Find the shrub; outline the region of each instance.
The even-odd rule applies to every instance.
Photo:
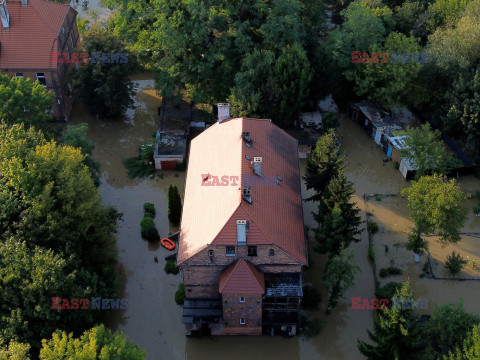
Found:
[[[148,228],[144,233],[144,238],[149,241],[158,241],[160,238],[158,231],[155,227],[151,228]]]
[[[374,235],[378,232],[379,228],[378,224],[376,222],[372,221],[367,224],[367,231],[368,231],[370,235]]]
[[[181,199],[176,185],[174,186],[170,185],[169,187],[168,196],[168,217],[170,222],[174,225],[178,225],[180,222],[181,215],[182,209]]]
[[[317,309],[319,304],[321,301],[321,295],[319,291],[315,288],[309,285],[303,287],[303,297],[301,305],[304,310],[313,310]]]
[[[421,255],[425,253],[425,252],[428,248],[428,242],[421,237],[417,236],[416,230],[414,228],[412,232],[408,237],[408,241],[406,245],[406,249],[412,251],[417,254]]]
[[[453,275],[455,275],[459,273],[467,262],[467,261],[454,251],[449,256],[448,254],[445,266]]]
[[[300,334],[306,337],[307,338],[311,338],[319,334],[321,330],[321,324],[320,320],[315,318],[311,319],[305,315],[301,313],[299,320]]]
[[[402,270],[396,267],[387,267],[389,268],[381,268],[379,274],[381,278],[394,275],[400,275],[402,274]]]
[[[164,269],[167,274],[171,274],[176,275],[179,273],[179,267],[175,265],[175,260],[171,259],[172,260],[167,260],[165,265],[164,268]]]
[[[398,170],[400,165],[397,161],[395,161],[393,162],[394,168]]]
[[[148,213],[155,215],[156,211],[155,212],[155,207],[153,203],[144,203],[143,207],[145,214]]]
[[[382,201],[382,199],[380,195],[376,195],[375,198],[376,201]]]
[[[185,291],[184,284],[182,283],[180,283],[177,290],[175,294],[175,302],[179,305],[183,305],[185,300]]]
[[[184,161],[181,163],[177,163],[175,166],[175,171],[185,171],[186,169],[186,162]]]
[[[322,133],[326,133],[332,129],[336,129],[339,125],[339,123],[337,115],[333,112],[327,112],[329,113],[324,114],[322,118]]]
[[[141,237],[149,241],[155,241],[159,239],[159,236],[158,231],[155,226],[153,219],[149,216],[144,216],[141,222]]]
[[[375,254],[373,244],[373,240],[372,236],[369,236],[369,242],[368,253],[368,257],[373,263],[375,260]]]
[[[154,215],[153,214],[149,212],[145,212],[144,215],[144,217],[148,217],[153,219]]]
[[[377,287],[375,291],[375,296],[380,299],[391,299],[394,297],[397,290],[401,289],[402,285],[402,283],[398,282],[390,282],[385,285],[381,287]]]

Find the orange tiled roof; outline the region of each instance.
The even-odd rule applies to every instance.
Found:
[[[219,291],[222,294],[265,294],[265,287],[264,274],[255,267],[252,263],[248,262],[243,259],[239,259],[233,263],[220,274]]]
[[[10,17],[10,28],[5,30],[0,22],[0,41],[1,45],[0,56],[0,69],[36,69],[57,68],[57,63],[52,61],[52,52],[57,50],[57,37],[60,33],[65,19],[71,6],[44,0],[28,0],[27,6],[22,6],[20,0],[7,0],[7,6]]]
[[[300,263],[307,264],[304,234],[297,141],[267,119],[236,118],[215,124],[198,136],[191,143],[177,261],[179,265],[203,249],[209,244],[222,245],[237,245],[236,220],[248,220],[247,245],[273,244],[284,250]],[[251,163],[245,156],[246,154],[252,159],[257,156],[262,156],[262,172],[264,176],[274,177],[279,176],[284,180],[273,186],[252,186],[252,205],[243,200],[241,186],[202,186],[202,178],[207,174],[218,176],[238,176],[240,180],[244,174],[254,177]],[[247,147],[241,136],[243,131],[250,132],[253,143],[252,148]]]

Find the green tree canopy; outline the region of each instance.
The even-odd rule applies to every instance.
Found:
[[[52,105],[54,94],[37,81],[33,82],[29,79],[17,78],[11,78],[0,73],[0,121],[2,120],[9,124],[14,124],[23,123],[29,126],[34,126],[38,128],[42,128],[45,122],[52,119],[52,117],[49,111]]]
[[[429,38],[428,52],[432,59],[444,70],[454,73],[458,71],[458,68],[474,68],[480,63],[480,0],[471,0],[465,5],[465,1],[452,1],[446,2],[453,11],[448,10],[447,13],[454,12],[453,20],[443,27],[439,27]],[[455,22],[456,14],[461,14],[461,17]],[[461,12],[462,6],[466,8]]]
[[[113,332],[101,325],[87,331],[79,338],[74,338],[72,333],[68,334],[58,331],[53,334],[51,339],[42,341],[43,346],[40,352],[39,360],[54,360],[61,359],[82,360],[86,359],[93,360],[115,360],[119,359],[132,360],[142,360],[146,358],[146,353],[133,343],[121,332]]]
[[[417,179],[424,175],[436,173],[446,176],[451,169],[449,165],[451,161],[449,161],[450,157],[447,153],[445,146],[446,146],[440,138],[440,132],[437,130],[433,131],[428,123],[418,128],[411,128],[406,131],[407,136],[404,140],[406,146],[400,150],[400,155],[404,158],[413,159],[418,168],[415,175]]]
[[[447,104],[445,108],[447,116],[443,118],[448,129],[464,136],[467,140],[466,147],[473,152],[474,156],[479,160],[480,156],[480,69],[476,69],[478,70],[462,73],[454,83],[453,88],[447,92],[446,97]]]
[[[336,256],[329,259],[322,273],[322,281],[329,295],[329,308],[333,308],[337,306],[339,299],[343,298],[344,292],[354,285],[354,279],[356,274],[360,272],[360,268],[354,263],[354,258],[353,251],[351,251],[347,254],[344,250],[339,256]]]
[[[250,116],[267,117],[284,126],[294,125],[300,112],[309,94],[308,89],[311,78],[311,69],[305,51],[299,44],[285,46],[278,57],[270,50],[256,51],[247,55],[242,63],[241,71],[235,75],[235,85],[230,100],[232,104],[233,116]]]
[[[422,63],[404,63],[392,62],[392,53],[398,51],[405,53],[420,53],[422,50],[417,39],[413,37],[408,37],[401,33],[393,32],[386,37],[384,45],[374,44],[365,51],[370,50],[371,53],[389,53],[388,63],[382,63],[380,57],[377,63],[356,63],[345,72],[345,77],[349,80],[354,81],[355,85],[354,90],[358,96],[364,96],[368,99],[380,103],[386,108],[390,109],[403,104],[411,104],[418,101],[417,97],[410,95],[416,92],[412,85],[416,83],[418,75],[422,67]]]
[[[480,324],[473,327],[471,332],[468,336],[464,341],[462,345],[457,347],[453,352],[448,355],[450,356],[444,356],[443,360],[475,360],[480,358]]]
[[[81,152],[84,157],[84,163],[89,169],[96,186],[99,186],[100,182],[99,177],[99,170],[100,164],[94,161],[92,157],[92,154],[95,147],[93,143],[87,140],[87,135],[88,125],[85,123],[81,124],[75,125],[68,125],[62,133],[61,138],[61,143],[75,148],[79,148]]]
[[[441,176],[437,175],[421,177],[418,181],[413,181],[410,187],[402,190],[402,194],[407,197],[411,215],[416,227],[416,235],[429,234],[438,232],[439,237],[439,241],[443,246],[450,242],[455,243],[461,240],[459,230],[463,225],[466,219],[467,211],[465,205],[467,198],[460,188],[453,179],[449,181],[444,181]]]
[[[48,303],[51,297],[63,297],[68,298],[98,296],[109,298],[114,297],[116,288],[115,268],[117,256],[115,233],[119,216],[115,209],[101,205],[99,193],[95,186],[80,150],[69,146],[59,146],[53,141],[47,142],[43,135],[32,128],[26,130],[24,124],[9,126],[2,122],[0,129],[0,238],[3,253],[0,257],[0,278],[4,282],[0,296],[7,296],[1,303],[4,338],[10,340],[24,341],[38,347],[41,336],[48,336],[56,328],[70,330],[85,328],[97,320],[100,314],[90,315],[86,313],[80,318],[72,312],[52,312]]]
[[[304,179],[308,190],[313,189],[316,193],[306,200],[308,201],[317,201],[321,199],[324,191],[331,180],[344,168],[343,161],[343,157],[339,155],[339,150],[333,129],[320,137],[316,144],[315,148],[308,157]]]
[[[133,107],[133,86],[128,77],[130,71],[134,69],[134,60],[130,55],[125,63],[109,63],[89,61],[81,65],[79,69],[72,72],[73,85],[89,110],[93,113],[101,117],[116,117],[124,114],[127,109]],[[85,33],[83,41],[83,45],[84,51],[90,54],[94,52],[111,53],[116,54],[128,52],[124,43],[110,31],[102,29],[98,24]]]
[[[28,344],[24,344],[13,341],[10,341],[9,345],[4,344],[2,339],[0,336],[0,360],[30,360],[29,353],[30,347]]]
[[[427,360],[432,360],[440,358],[445,349],[453,349],[461,346],[463,341],[468,337],[472,328],[480,323],[480,316],[467,313],[463,307],[462,301],[457,304],[449,304],[436,307],[432,316],[429,321],[421,325],[420,332],[422,339],[425,344],[425,348],[420,353],[420,358]]]
[[[398,360],[411,360],[411,352],[414,345],[415,339],[410,328],[412,325],[409,319],[412,309],[397,308],[393,307],[392,308],[380,309],[376,314],[373,331],[367,330],[368,336],[374,345],[369,344],[361,340],[357,340],[360,353],[365,356],[367,360],[381,360],[385,359]],[[395,294],[395,297],[400,299],[400,304],[405,300],[409,300],[413,299],[413,293],[407,280]]]
[[[352,57],[351,52],[354,51],[368,52],[375,45],[380,45],[383,41],[384,36],[386,31],[382,21],[377,15],[374,10],[366,7],[358,2],[352,2],[347,9],[342,11],[342,16],[344,16],[345,20],[341,27],[334,30],[330,33],[327,41],[327,45],[332,54],[334,59],[342,69],[352,68],[355,64],[351,64]]]

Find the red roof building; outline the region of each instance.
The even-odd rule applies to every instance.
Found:
[[[267,119],[229,118],[218,122],[192,140],[190,150],[177,258],[177,263],[182,269],[184,280],[186,300],[183,319],[188,333],[197,330],[207,323],[213,334],[243,334],[258,335],[265,331],[289,331],[295,333],[298,317],[298,309],[302,295],[302,267],[308,263],[305,239],[297,141]],[[219,305],[223,309],[222,318],[212,309]]]
[[[78,66],[78,64],[68,63],[59,63],[57,52],[71,54],[80,46],[76,18],[77,13],[71,6],[44,0],[0,0],[0,71],[10,76],[29,78],[33,81],[37,80],[56,94],[52,106],[52,112],[54,116],[62,120],[68,120],[73,105],[74,99],[71,93],[71,85],[65,82],[66,77],[72,66]]]

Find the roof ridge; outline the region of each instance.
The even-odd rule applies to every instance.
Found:
[[[53,36],[54,34],[57,38],[59,34],[57,33],[55,33],[55,29],[52,28],[50,23],[46,21],[42,15],[39,12],[34,4],[37,4],[36,1],[42,1],[54,4],[54,6],[60,5],[63,6],[70,8],[70,5],[55,2],[46,0],[31,0],[31,6],[35,13],[37,13],[38,16],[41,20],[47,27],[52,32]],[[68,13],[68,8],[67,11]]]
[[[246,264],[249,269],[249,270],[251,274],[255,280],[260,289],[263,290],[262,286],[261,285],[258,281],[257,277],[253,274],[252,270],[259,271],[254,264],[250,262],[245,260],[242,258]],[[252,268],[253,266],[253,270]]]
[[[238,259],[229,265],[228,265],[226,269],[228,269],[228,267],[234,265],[234,266],[228,275],[228,276],[223,285],[222,289],[219,289],[219,292],[223,291],[223,290],[235,271],[236,268],[238,267],[240,260],[244,258],[240,258],[240,259]]]

